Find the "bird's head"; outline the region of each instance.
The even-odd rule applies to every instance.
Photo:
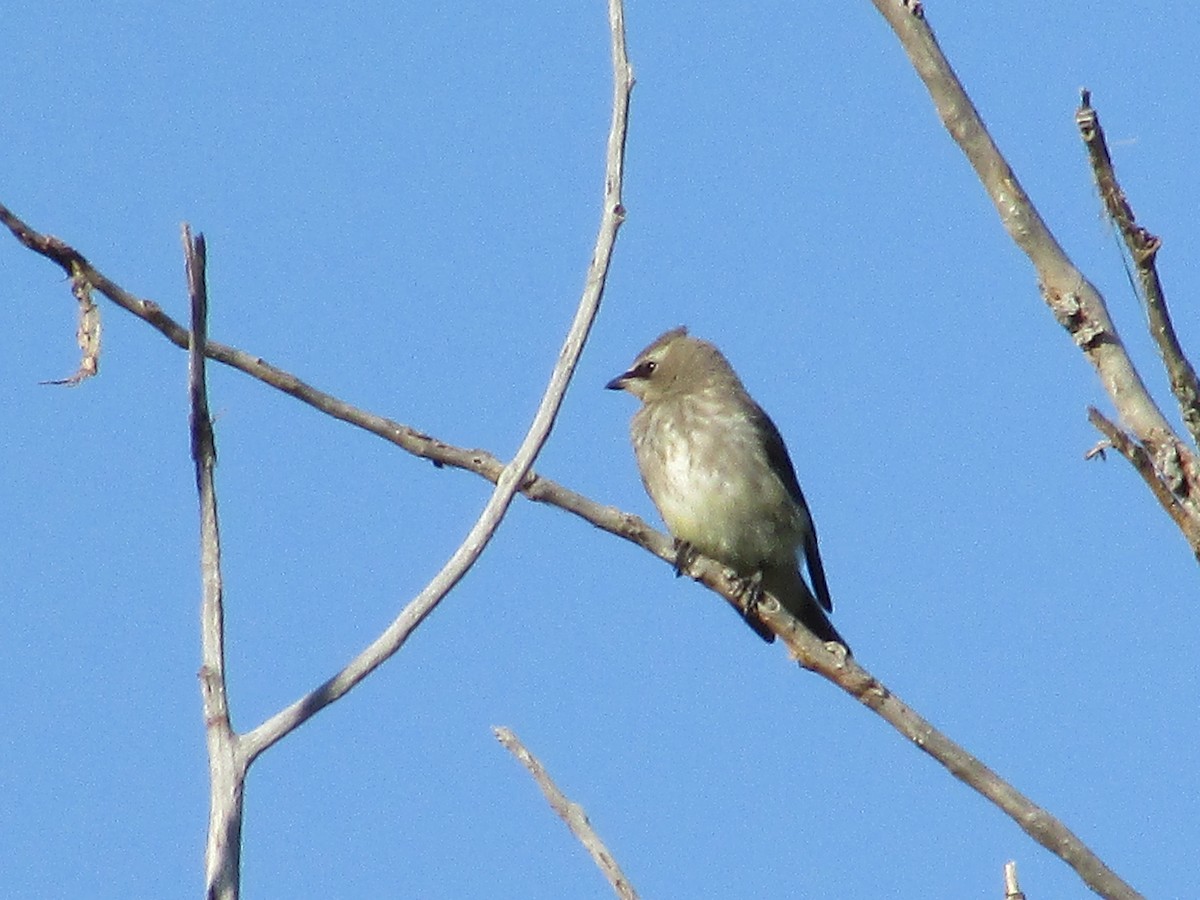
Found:
[[[689,336],[686,327],[680,326],[661,335],[639,354],[629,369],[606,384],[606,389],[627,391],[645,403],[651,403],[666,397],[698,391],[714,382],[731,382],[740,387],[737,377],[721,353],[711,344]]]

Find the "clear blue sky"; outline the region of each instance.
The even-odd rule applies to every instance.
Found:
[[[784,433],[819,526],[839,628],[889,687],[1064,821],[1149,898],[1199,896],[1198,568],[1183,541],[1123,460],[1083,462],[1096,437],[1084,409],[1106,403],[1093,372],[1041,302],[1032,270],[1012,245],[881,18],[864,2],[707,8],[630,2],[629,45],[636,72],[624,225],[605,304],[539,471],[600,501],[658,520],[638,481],[626,431],[633,401],[600,389],[651,337],[682,322],[721,345]],[[331,4],[312,11],[231,3],[16,4],[6,11],[0,199],[36,227],[67,239],[122,286],[186,315],[178,226],[184,219],[209,238],[212,333],[346,399],[455,443],[510,455],[528,424],[577,301],[597,224],[611,86],[604,3]],[[644,897],[999,898],[1003,862],[1014,857],[1032,900],[1091,897],[1068,868],[862,708],[757,640],[718,599],[646,554],[557,510],[519,502],[482,561],[400,654],[357,691],[262,757],[250,774],[243,846],[246,897],[604,898],[609,888],[489,729],[511,725],[590,816]],[[74,304],[59,270],[0,233],[1,583],[5,620],[0,646],[0,882],[13,897],[195,897],[201,892],[207,777],[199,698],[197,526],[186,430],[185,355],[105,301],[101,376],[76,390],[38,385],[75,370]],[[324,679],[364,646],[445,561],[483,505],[490,486],[472,475],[435,468],[219,367],[210,379],[219,447],[234,725],[245,730]],[[1072,117],[1079,86],[1091,87],[1136,213],[1166,241],[1160,264],[1183,341],[1200,356],[1196,15],[1179,4],[1069,6],[1020,1],[997,5],[928,3],[929,19],[1000,144],[1069,253],[1100,287],[1158,394],[1169,403],[1113,238],[1101,217]]]

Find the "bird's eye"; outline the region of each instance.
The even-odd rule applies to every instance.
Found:
[[[654,372],[657,367],[657,362],[650,360],[642,363],[636,368],[635,373],[637,377],[643,378],[647,378]]]

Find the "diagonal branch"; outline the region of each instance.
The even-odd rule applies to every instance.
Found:
[[[1089,885],[1098,879],[1102,896],[1130,900],[1139,896],[1082,845],[1073,834],[902,703],[881,683],[853,660],[835,656],[772,601],[759,607],[758,614],[784,641],[801,664],[826,678],[877,713],[951,772],[1012,817],[1021,828],[1041,843],[1051,841],[1050,849],[1074,867]],[[491,453],[451,446],[415,430],[365,412],[301,382],[293,376],[260,361],[246,367],[239,363],[257,358],[229,347],[220,350],[230,364],[256,377],[266,366],[268,376],[261,379],[336,417],[359,426],[435,463],[470,471],[496,483],[505,467]],[[574,514],[597,527],[640,546],[673,567],[678,563],[673,541],[636,516],[596,502],[549,479],[529,472],[520,492],[533,501],[546,503]],[[735,610],[742,611],[744,586],[717,563],[697,555],[684,569],[685,573],[721,595]],[[339,689],[338,676],[279,716],[306,717],[331,700],[322,692]],[[211,343],[208,355],[215,357]]]
[[[1156,265],[1156,255],[1162,244],[1161,239],[1136,223],[1136,217],[1117,179],[1098,114],[1090,102],[1090,92],[1083,89],[1076,119],[1107,214],[1117,227],[1125,242],[1137,272],[1139,286],[1146,305],[1150,333],[1158,348],[1184,422],[1196,445],[1200,445],[1200,382],[1192,365],[1186,357],[1178,340],[1169,312]]]
[[[871,0],[892,27],[929,92],[943,124],[968,159],[993,202],[1004,226],[1020,249],[1029,257],[1039,276],[1046,301],[1095,366],[1109,393],[1117,400],[1123,418],[1140,433],[1169,432],[1171,428],[1148,393],[1118,337],[1102,297],[1071,262],[1039,214],[987,130],[979,114],[941,50],[924,16],[913,13],[907,5],[891,0]]]
[[[1200,545],[1200,522],[1188,512],[1167,482],[1165,476],[1157,469],[1151,456],[1143,446],[1133,439],[1094,407],[1088,407],[1088,419],[1106,438],[1107,443],[1124,457],[1135,469],[1145,482],[1152,493],[1193,547]],[[1200,563],[1200,552],[1196,560]]]
[[[571,801],[555,784],[541,762],[528,751],[512,730],[506,727],[496,727],[492,729],[499,742],[522,763],[530,773],[553,809],[588,851],[609,882],[617,896],[623,900],[637,900],[638,896],[632,885],[607,847],[596,832],[583,808]]]
[[[1171,432],[1155,405],[1140,402],[1145,390],[1116,337],[1100,297],[1065,258],[994,147],[920,17],[917,3],[892,7],[876,0],[886,17],[902,16],[896,31],[915,29],[918,42],[910,52],[928,82],[953,84],[961,96],[950,97],[946,121],[953,135],[958,129],[977,151],[977,165],[1010,231],[1038,266],[1047,300],[1095,365],[1110,392],[1121,397],[1122,416],[1153,438]],[[1135,898],[1140,896],[1114,874],[1067,829],[913,711],[855,661],[828,649],[770,600],[760,611],[761,618],[782,638],[803,666],[817,672],[867,706],[955,775],[1010,815],[1023,830],[1068,862],[1094,890],[1109,898]],[[601,504],[516,465],[505,467],[489,453],[450,446],[411,428],[365,412],[239,350],[209,342],[205,355],[241,370],[337,418],[363,428],[435,463],[465,469],[536,501],[558,506],[613,534],[632,541],[673,566],[677,560],[671,540],[636,517]],[[152,325],[179,346],[188,346],[188,333],[153,303],[130,295],[98,272],[76,251],[55,238],[37,234],[0,205],[0,218],[25,245],[63,266],[70,274],[77,265],[97,290]],[[256,742],[251,757],[358,682],[366,673],[352,666],[247,736]],[[609,141],[609,161],[620,157],[624,136],[623,111],[632,83],[620,33],[619,4],[610,0],[616,76],[614,122]],[[698,556],[687,567],[688,574],[715,590],[740,611],[742,586],[717,564]],[[606,226],[614,233],[621,217],[619,175],[606,178],[606,203],[596,257],[604,250]],[[415,624],[426,589],[385,634],[399,646]],[[604,269],[596,270],[594,259],[584,296],[594,289],[598,303]],[[384,648],[373,645],[358,659],[381,661]],[[562,358],[568,359],[574,345],[570,336]],[[551,412],[544,421],[547,431],[554,418]]]
[[[602,217],[581,300],[534,420],[512,461],[499,472],[492,495],[474,526],[444,567],[379,636],[338,674],[243,736],[246,755],[251,760],[324,707],[340,698],[404,645],[405,641],[474,564],[499,526],[516,493],[522,488],[537,456],[549,436],[601,302],[617,233],[626,215],[621,199],[629,99],[633,84],[632,71],[627,58],[621,0],[609,0],[614,83],[613,112],[607,147]]]
[[[1121,418],[1155,460],[1156,467],[1162,472],[1179,472],[1177,492],[1190,507],[1190,516],[1200,517],[1200,506],[1192,506],[1190,498],[1200,496],[1200,468],[1183,446],[1148,391],[1120,339],[1101,294],[1072,263],[1042,219],[994,141],[936,41],[917,0],[871,0],[891,26],[928,91],[942,122],[967,158],[993,202],[1005,229],[1035,267],[1043,296],[1059,323],[1067,330],[1093,366]],[[1192,550],[1200,555],[1200,544],[1192,542]]]
[[[334,418],[360,428],[383,439],[413,455],[431,461],[435,466],[462,469],[497,484],[505,465],[489,451],[451,445],[410,426],[366,411],[304,382],[295,375],[265,362],[261,357],[224,344],[205,341],[205,355],[242,372]],[[149,324],[175,344],[187,350],[191,333],[163,311],[157,303],[134,296],[89,264],[80,252],[52,236],[39,234],[0,204],[0,219],[30,248],[68,269],[77,264],[97,290],[121,307]],[[604,530],[639,544],[667,561],[675,558],[669,541],[637,517],[599,503],[545,477],[529,471],[519,491],[533,502],[546,503],[574,514]]]
[[[205,356],[242,372],[334,418],[360,428],[385,440],[413,455],[431,461],[435,466],[462,469],[481,476],[494,484],[498,481],[505,464],[486,450],[459,447],[445,443],[415,428],[367,411],[307,383],[291,373],[264,361],[261,357],[225,344],[205,341]],[[149,324],[176,346],[188,350],[190,332],[162,310],[160,304],[136,296],[111,280],[95,267],[77,250],[53,236],[36,232],[1,204],[0,219],[24,245],[61,266],[69,273],[78,269],[81,277],[117,305]],[[607,529],[619,534],[621,514],[551,481],[529,473],[519,490],[533,501],[551,503],[588,519],[596,518],[608,521]]]
[[[935,759],[953,775],[999,808],[1033,839],[1068,864],[1093,891],[1110,900],[1140,900],[1141,896],[1112,870],[1063,823],[1024,795],[976,757],[938,730],[835,644],[826,645],[800,625],[773,600],[758,611],[760,619],[785,642],[800,665],[831,682],[877,714],[920,749]]]

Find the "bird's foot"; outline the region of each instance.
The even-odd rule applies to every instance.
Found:
[[[675,576],[679,577],[684,574],[684,570],[689,567],[699,554],[693,546],[689,543],[676,538],[674,542],[675,557],[674,566]]]
[[[747,618],[756,617],[756,612],[763,600],[764,593],[763,586],[763,576],[761,570],[748,577],[738,577],[743,597],[743,612]]]
[[[764,599],[763,578],[760,570],[749,576],[743,576],[733,570],[726,569],[726,574],[738,585],[741,592],[742,605],[740,611],[744,620],[761,638],[769,643],[774,640],[774,634],[761,619],[757,612]]]

